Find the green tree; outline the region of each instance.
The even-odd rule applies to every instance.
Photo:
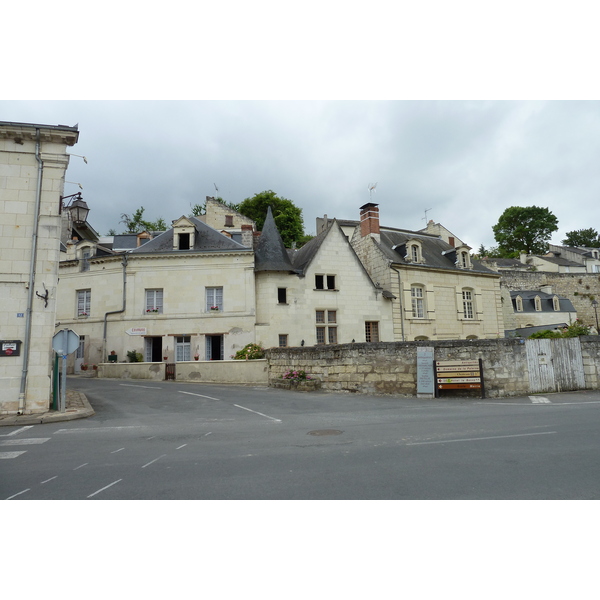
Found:
[[[482,243],[477,251],[477,252],[474,256],[475,258],[480,260],[484,258],[506,258],[503,253],[499,251],[498,247],[492,247],[486,248]]]
[[[303,226],[302,209],[298,208],[292,201],[278,196],[272,190],[268,190],[256,194],[240,203],[237,209],[240,213],[254,220],[258,229],[262,230],[269,206],[271,207],[274,219],[285,246],[288,248],[301,243],[304,235]]]
[[[566,237],[562,242],[565,246],[580,247],[589,247],[600,248],[600,234],[594,228],[586,228],[588,229],[583,229],[567,232]]]
[[[558,221],[555,215],[547,208],[534,206],[526,207],[515,206],[506,209],[500,217],[497,224],[492,227],[495,239],[498,243],[498,250],[505,255],[518,256],[519,252],[524,251],[529,254],[544,254],[547,250],[548,242],[553,232],[558,230]]]
[[[139,233],[143,231],[164,231],[167,227],[164,218],[160,217],[155,221],[148,221],[143,219],[144,207],[140,207],[131,215],[125,213],[121,214],[121,223],[125,224],[126,230],[124,233]]]

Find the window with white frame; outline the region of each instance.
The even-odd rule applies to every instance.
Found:
[[[175,341],[175,356],[177,362],[186,361],[191,361],[191,336],[176,336]]]
[[[473,291],[468,289],[463,289],[462,292],[463,316],[464,319],[474,319],[474,315],[475,313],[474,308],[474,304]]]
[[[90,312],[91,300],[91,290],[87,289],[88,290],[77,290],[77,317],[85,317],[89,316]]]
[[[462,268],[468,268],[469,266],[469,257],[468,253],[464,251],[460,253],[460,257],[461,263]]]
[[[542,305],[540,297],[536,295],[534,299],[534,301],[535,311],[540,312],[542,311]]]
[[[206,311],[223,311],[223,287],[206,287]]]
[[[337,310],[317,310],[315,314],[316,326],[316,336],[317,344],[338,344],[337,325]]]
[[[424,291],[422,286],[411,286],[412,318],[425,318],[424,299]]]
[[[411,254],[411,258],[412,262],[419,262],[419,246],[415,244],[414,244],[410,246]]]
[[[163,314],[163,289],[145,289],[145,307],[144,312],[147,314]]]

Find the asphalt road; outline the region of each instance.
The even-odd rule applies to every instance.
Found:
[[[439,499],[596,499],[600,497],[600,392],[579,392],[503,400],[419,399],[320,393],[298,393],[259,387],[69,378],[68,386],[84,392],[97,413],[93,418],[54,424],[2,428],[0,435],[0,499]]]

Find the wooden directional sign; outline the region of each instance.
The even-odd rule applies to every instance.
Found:
[[[480,389],[482,399],[484,396],[484,384],[482,364],[481,359],[477,360],[434,361],[434,366],[436,381],[436,398],[441,390],[456,389]]]

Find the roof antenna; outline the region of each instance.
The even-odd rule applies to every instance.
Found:
[[[217,185],[216,187],[216,183],[213,183],[214,186],[216,190],[216,191],[218,195],[218,190],[219,192]]]
[[[426,222],[427,224],[428,222],[427,218],[427,214],[431,209],[432,211],[431,207],[430,209],[427,209],[423,212],[425,212],[425,217],[423,218]]]
[[[369,192],[370,196],[370,203],[372,199],[372,194],[376,191],[377,183],[377,182],[373,183],[370,183],[368,187]]]

